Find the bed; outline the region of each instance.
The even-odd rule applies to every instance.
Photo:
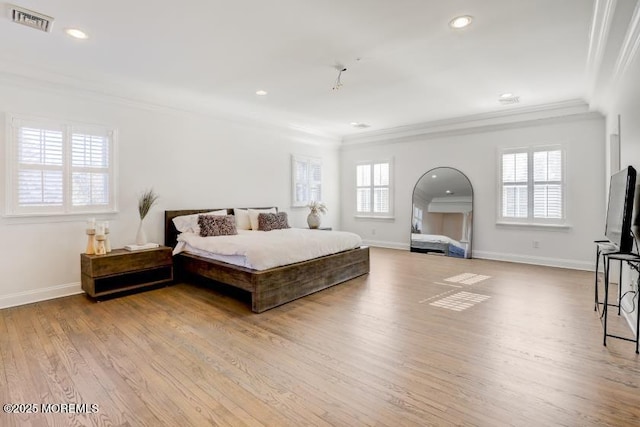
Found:
[[[441,253],[447,256],[457,257],[462,258],[466,258],[466,245],[462,243],[443,235],[436,235],[412,233],[411,236],[411,251],[414,252],[428,253],[430,252]]]
[[[239,288],[250,293],[252,311],[258,313],[368,273],[369,269],[369,247],[358,247],[336,253],[286,265],[259,270],[229,263],[219,259],[213,259],[193,253],[181,252],[174,255],[174,266],[178,275],[196,275]],[[178,216],[200,214],[220,210],[218,209],[194,209],[190,210],[165,210],[165,245],[176,249],[179,233],[174,224],[173,219]],[[326,231],[314,230],[310,233],[330,233]],[[233,209],[226,209],[229,215],[233,215]],[[255,233],[274,233],[270,232],[253,232]]]

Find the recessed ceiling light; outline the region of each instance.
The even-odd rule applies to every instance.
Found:
[[[256,93],[256,95],[261,96],[265,96],[269,93],[267,91],[263,90],[258,90],[254,93]]]
[[[73,28],[69,28],[64,31],[70,36],[79,39],[87,39],[88,35],[84,32],[78,29]]]
[[[431,176],[433,179],[437,178],[437,176],[438,175],[434,174]]]
[[[455,194],[450,190],[446,190],[446,194],[451,195]]]
[[[504,93],[499,96],[502,99],[513,98],[514,96],[514,94],[512,93]]]
[[[460,16],[456,17],[450,21],[449,26],[454,29],[461,29],[470,25],[473,19],[474,18],[468,15],[463,15],[465,16]]]

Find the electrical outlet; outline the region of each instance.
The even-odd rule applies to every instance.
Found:
[[[540,248],[539,247],[540,242],[536,240],[533,240],[532,243],[532,247],[538,249],[536,248]]]

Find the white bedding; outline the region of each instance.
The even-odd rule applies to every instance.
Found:
[[[437,243],[452,244],[459,247],[462,247],[462,244],[459,242],[446,236],[441,235],[437,235],[423,234],[412,233],[411,238],[412,240],[417,241]]]
[[[280,230],[262,231],[238,230],[238,235],[228,236],[202,237],[193,233],[181,233],[178,237],[178,243],[174,251],[174,255],[184,251],[257,270],[262,270],[303,261],[351,249],[359,247],[362,243],[360,236],[350,232],[315,230],[290,228]]]

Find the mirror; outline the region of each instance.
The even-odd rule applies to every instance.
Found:
[[[473,189],[469,180],[463,173],[456,169],[448,167],[439,167],[428,171],[419,179],[414,188],[413,194],[410,250],[413,252],[428,253],[463,258],[471,258],[472,248]]]

